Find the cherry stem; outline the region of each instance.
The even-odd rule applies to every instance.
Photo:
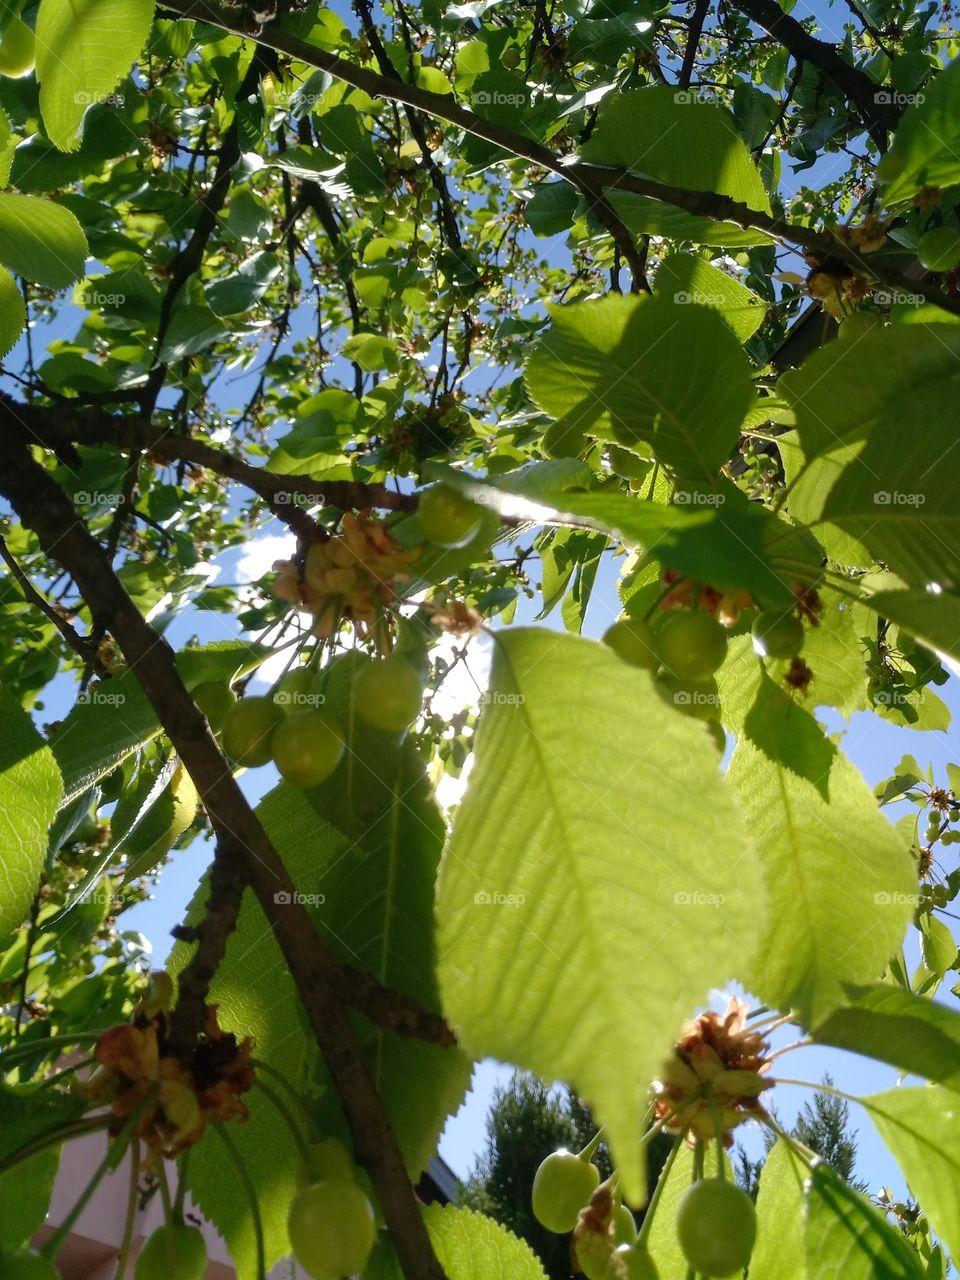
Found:
[[[858,1096],[847,1093],[831,1085],[824,1083],[815,1084],[809,1081],[777,1077],[776,1079],[771,1078],[770,1082],[771,1086],[778,1085],[788,1085],[808,1088],[835,1096],[847,1101],[865,1105],[864,1100]]]
[[[805,1036],[800,1039],[778,1049],[769,1055],[766,1061],[770,1062],[794,1050],[812,1045],[814,1040],[809,1036]]]
[[[99,1039],[100,1033],[77,1033],[53,1037],[29,1044],[19,1044],[0,1053],[0,1072],[5,1074],[22,1060],[38,1057],[48,1057],[51,1049],[71,1047],[87,1043],[94,1043]]]
[[[163,1157],[159,1157],[157,1164],[157,1178],[164,1211],[165,1223],[172,1225],[179,1225],[181,1220],[175,1217],[174,1208],[170,1194],[169,1185],[166,1174],[166,1169]]]
[[[682,1143],[682,1135],[678,1135],[669,1154],[663,1166],[656,1186],[651,1197],[639,1231],[636,1243],[638,1249],[645,1249],[650,1233],[656,1209],[663,1194],[671,1170]]]
[[[255,1069],[258,1075],[265,1073],[274,1079],[296,1103],[299,1110],[304,1119],[304,1126],[312,1136],[315,1132],[314,1125],[301,1097],[284,1074],[270,1064],[258,1058],[251,1058],[250,1063]]]
[[[311,1171],[311,1158],[308,1145],[295,1121],[292,1113],[278,1093],[261,1079],[255,1077],[254,1085],[272,1104],[285,1122],[304,1165],[309,1179]]]
[[[818,1155],[796,1139],[782,1128],[773,1117],[762,1105],[758,1105],[757,1115],[761,1122],[767,1125],[775,1135],[786,1143],[808,1167],[812,1168],[814,1162],[819,1159]]]
[[[713,1089],[711,1088],[708,1094],[708,1098],[714,1129],[714,1134],[717,1145],[718,1159],[718,1177],[722,1180],[726,1179],[725,1160],[725,1152],[720,1112],[718,1107]]]
[[[580,1158],[586,1161],[590,1161],[602,1142],[604,1130],[601,1126],[594,1136],[583,1148],[578,1154]]]
[[[184,1205],[187,1189],[187,1175],[190,1157],[190,1147],[179,1160],[178,1181],[177,1192],[174,1204],[174,1212],[179,1222],[183,1220]]]
[[[117,1277],[124,1277],[127,1273],[127,1263],[132,1241],[139,1186],[140,1144],[138,1139],[134,1139],[129,1145],[130,1161],[130,1178],[123,1234],[116,1272]]]
[[[256,1191],[246,1166],[232,1138],[221,1121],[213,1120],[213,1127],[224,1146],[234,1166],[248,1202],[254,1234],[257,1259],[256,1266],[256,1280],[265,1280],[265,1258],[263,1228]]]
[[[107,1128],[112,1120],[110,1116],[99,1116],[94,1118],[79,1120],[71,1124],[61,1126],[35,1139],[7,1157],[0,1161],[0,1175],[23,1161],[52,1145],[60,1145],[66,1140],[87,1135]]]

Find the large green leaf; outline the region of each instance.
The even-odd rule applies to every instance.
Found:
[[[22,1163],[0,1175],[0,1250],[13,1250],[26,1243],[45,1222],[60,1161],[61,1151],[60,1146],[52,1146],[39,1152]]]
[[[654,86],[605,97],[596,128],[581,152],[584,160],[605,165],[618,165],[665,183],[697,191],[712,191],[732,198],[759,212],[770,213],[770,204],[759,173],[731,115],[724,108],[698,99],[696,93],[684,94],[666,86]],[[610,193],[617,211],[626,211],[631,229],[718,245],[745,245],[769,242],[766,234],[690,214],[633,193]]]
[[[91,685],[59,726],[52,740],[52,748],[64,777],[64,803],[82,793],[134,751],[160,733],[160,725],[155,712],[143,693],[133,671],[119,676]],[[258,665],[268,653],[263,647],[239,642],[226,642],[180,652],[177,665],[189,688],[207,680],[228,681]]]
[[[7,691],[0,689],[0,886],[0,941],[23,920],[37,891],[48,843],[48,832],[59,805],[63,783],[52,752],[16,699]]]
[[[36,71],[40,86],[40,107],[47,136],[63,151],[75,150],[80,144],[80,123],[87,108],[107,98],[126,74],[146,43],[153,17],[154,0],[42,0],[36,26]]]
[[[960,588],[960,471],[951,463],[956,441],[953,418],[960,389],[960,330],[953,326],[919,326],[893,329],[875,328],[856,342],[832,342],[779,381],[780,390],[795,412],[804,465],[790,487],[789,509],[801,522],[827,527],[818,531],[833,558],[856,565],[881,560],[914,587]],[[909,448],[903,447],[906,422],[910,432]]]
[[[535,403],[571,430],[617,441],[656,457],[685,481],[710,491],[715,487],[717,472],[735,445],[741,423],[753,397],[749,367],[737,339],[712,308],[679,304],[657,297],[628,297],[612,294],[600,300],[550,308],[553,324],[534,349],[526,368],[527,386]]]
[[[750,1261],[750,1280],[805,1280],[806,1270],[803,1212],[803,1188],[806,1170],[784,1141],[779,1139],[766,1156],[761,1175],[757,1203],[757,1238]]]
[[[25,325],[26,319],[26,310],[24,301],[19,289],[8,271],[0,266],[0,357],[6,355],[16,342]]]
[[[445,1009],[470,1051],[519,1063],[546,1076],[574,1081],[607,1126],[627,1193],[634,1200],[642,1195],[643,1179],[636,1141],[645,1104],[641,1081],[654,1076],[682,1021],[713,986],[752,963],[765,909],[752,852],[718,768],[718,757],[703,725],[680,715],[661,700],[648,674],[625,665],[601,645],[577,638],[521,628],[498,637],[490,692],[477,742],[476,763],[442,866],[438,892],[440,979]],[[690,804],[690,780],[696,779],[696,805]]]
[[[852,764],[826,736],[811,714],[767,676],[745,637],[736,642],[719,679],[724,718],[738,737],[729,773],[760,860],[773,910],[756,969],[744,978],[749,988],[774,1008],[796,1008],[809,1025],[819,1020],[844,1000],[844,984],[876,980],[900,943],[913,911],[917,872],[902,842],[879,811],[872,792]]]
[[[659,266],[655,279],[655,292],[675,302],[712,307],[718,311],[739,339],[744,342],[753,336],[764,320],[767,308],[758,296],[735,279],[695,254],[677,253],[669,255]]]
[[[83,276],[89,249],[82,226],[71,211],[52,201],[33,196],[5,193],[0,195],[0,262],[12,272],[34,283],[53,289],[63,289]]]
[[[919,1201],[934,1230],[954,1257],[960,1256],[960,1099],[955,1091],[931,1084],[927,1087],[897,1089],[867,1097],[862,1100],[881,1136],[898,1161],[912,1193]]]
[[[880,984],[849,992],[848,1002],[835,1010],[813,1032],[815,1041],[872,1057],[960,1092],[960,1015],[954,1010],[894,986]]]
[[[909,591],[892,590],[872,593],[864,598],[864,602],[878,614],[892,621],[938,652],[960,661],[960,597],[949,593],[919,590]]]
[[[860,1194],[842,1182],[826,1164],[820,1164],[808,1178],[806,1192],[806,1232],[807,1280],[905,1280],[923,1280],[924,1270],[917,1254],[904,1240],[901,1234]]]
[[[542,1264],[528,1245],[492,1219],[471,1209],[433,1204],[425,1210],[426,1225],[438,1259],[449,1280],[545,1280]]]
[[[945,187],[960,182],[960,59],[952,63],[925,86],[917,101],[908,106],[897,128],[890,151],[884,159],[881,175],[891,177],[884,189],[884,198],[888,204],[910,199],[921,186]]]

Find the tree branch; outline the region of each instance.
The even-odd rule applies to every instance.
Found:
[[[171,648],[140,615],[99,545],[79,519],[67,497],[45,469],[33,459],[23,434],[3,429],[0,433],[0,489],[26,526],[36,533],[45,551],[72,575],[96,618],[105,619],[197,789],[219,840],[217,857],[237,861],[240,873],[249,883],[277,939],[341,1099],[358,1158],[370,1174],[406,1280],[446,1280],[434,1253],[388,1117],[368,1070],[339,992],[340,969],[295,897],[295,887],[259,821],[249,805],[179,675]]]
[[[96,647],[89,637],[82,637],[60,612],[35,588],[27,575],[11,552],[4,538],[0,535],[0,556],[7,565],[12,575],[17,582],[26,600],[40,610],[57,629],[70,647],[83,659],[85,664],[95,661]]]
[[[598,190],[632,192],[700,216],[762,232],[779,241],[798,246],[820,262],[836,261],[896,291],[920,294],[925,300],[950,313],[960,315],[960,297],[952,297],[924,281],[914,279],[873,255],[862,255],[834,236],[757,211],[727,196],[713,192],[692,190],[654,181],[618,168],[591,165],[560,155],[540,143],[475,114],[458,105],[451,95],[438,94],[400,81],[392,80],[314,47],[277,26],[268,26],[259,34],[258,41],[312,67],[323,70],[371,95],[406,103],[529,160],[581,189],[584,180]],[[238,34],[243,34],[232,12],[205,0],[163,0],[163,8],[180,16],[204,20]],[[874,83],[835,55],[838,62],[868,84]],[[768,3],[772,0],[744,0],[750,3]],[[819,44],[802,29],[805,38]]]

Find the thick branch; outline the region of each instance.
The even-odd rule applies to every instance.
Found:
[[[902,111],[896,104],[886,101],[881,89],[867,74],[845,60],[834,45],[821,41],[810,34],[797,19],[785,13],[774,0],[734,0],[736,7],[787,49],[796,60],[814,65],[858,108],[865,125],[881,146],[885,145],[885,133],[895,130]]]
[[[180,677],[171,648],[140,615],[106,557],[50,474],[34,461],[22,433],[0,430],[0,489],[26,526],[35,531],[48,555],[55,558],[76,581],[95,617],[107,623],[201,796],[219,841],[218,856],[236,859],[275,934],[344,1107],[358,1158],[369,1171],[406,1280],[444,1280],[444,1273],[433,1252],[388,1117],[363,1058],[357,1038],[340,997],[340,968],[313,928],[306,910],[296,901],[294,885],[238,785]]]
[[[960,297],[951,297],[925,281],[915,280],[875,255],[861,255],[834,236],[757,211],[729,197],[714,192],[690,190],[655,181],[621,169],[591,165],[561,156],[542,144],[464,109],[452,100],[452,95],[438,94],[401,81],[392,80],[315,47],[276,26],[268,26],[258,36],[260,43],[332,75],[373,96],[404,102],[486,140],[553,173],[583,190],[584,180],[597,190],[632,192],[681,209],[691,214],[763,232],[776,240],[797,246],[821,262],[836,261],[896,291],[920,294],[927,301],[951,313],[960,315]],[[237,34],[243,34],[232,12],[203,0],[163,0],[166,10],[188,17],[205,20]]]

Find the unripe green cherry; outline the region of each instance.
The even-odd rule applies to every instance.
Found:
[[[587,1205],[600,1180],[598,1168],[577,1154],[561,1148],[545,1158],[535,1174],[532,1189],[532,1205],[534,1216],[548,1230],[561,1234],[572,1231],[577,1224],[580,1210]]]
[[[655,638],[652,629],[642,620],[627,617],[617,620],[604,633],[603,640],[621,659],[630,664],[653,672],[657,670],[660,661],[657,655]]]
[[[271,741],[271,755],[281,775],[293,785],[306,788],[319,785],[332,775],[339,763],[344,751],[344,736],[338,725],[325,712],[318,710],[301,710],[284,716],[274,732]]]
[[[302,666],[285,674],[277,683],[272,693],[273,701],[286,713],[311,709],[318,709],[325,701],[320,693],[320,678],[317,673]]]
[[[634,1215],[627,1206],[621,1203],[615,1210],[614,1221],[615,1245],[629,1245],[636,1241],[638,1232]]]
[[[749,1261],[756,1234],[756,1210],[749,1195],[733,1183],[721,1178],[711,1178],[698,1181],[688,1188],[679,1201],[676,1220],[677,1233],[683,1254],[692,1269],[705,1277],[717,1278],[739,1275]]]
[[[644,1247],[634,1244],[622,1246],[615,1250],[608,1263],[603,1280],[659,1280],[659,1273],[653,1258]]]
[[[660,661],[669,673],[682,680],[703,680],[712,675],[723,663],[727,650],[727,637],[725,629],[712,615],[702,610],[668,612],[655,631],[657,653]]]
[[[308,1144],[309,1164],[306,1168],[301,1160],[298,1165],[298,1185],[302,1186],[324,1180],[331,1179],[350,1182],[356,1178],[357,1169],[352,1156],[344,1143],[337,1138],[331,1137]]]
[[[223,749],[232,761],[243,766],[254,767],[267,763],[271,757],[271,740],[275,730],[283,718],[283,712],[270,697],[250,696],[243,699],[229,709],[224,718],[222,732]]]
[[[656,674],[654,683],[656,690],[665,701],[683,714],[696,719],[707,721],[716,719],[720,708],[717,682],[711,678],[700,680],[679,679],[666,670],[662,670]]]
[[[176,1224],[170,1223],[157,1228],[146,1240],[138,1256],[135,1274],[136,1280],[192,1280],[203,1280],[207,1266],[207,1251],[203,1236],[199,1229],[182,1223]]]
[[[353,1182],[337,1179],[325,1179],[302,1188],[295,1194],[288,1215],[288,1233],[296,1260],[314,1280],[338,1280],[343,1276],[363,1272],[376,1239],[376,1226],[372,1205],[361,1189]]]
[[[917,254],[922,265],[928,270],[936,272],[950,271],[960,263],[960,225],[936,227],[926,232],[921,238],[918,245]]]
[[[755,652],[761,657],[776,659],[785,659],[797,656],[803,648],[805,634],[803,626],[799,619],[790,613],[784,614],[775,610],[760,612],[753,623],[751,633]]]
[[[354,707],[358,715],[369,724],[391,733],[402,733],[418,715],[422,699],[422,688],[419,675],[411,665],[402,659],[392,658],[383,661],[372,662],[362,668],[356,678],[353,691]]]
[[[237,703],[236,696],[227,684],[214,681],[205,681],[196,686],[191,692],[194,702],[207,720],[212,731],[216,734],[220,732],[227,714]]]
[[[482,512],[480,507],[459,490],[449,485],[439,484],[423,491],[418,498],[417,519],[426,538],[435,545],[447,549],[454,549],[466,546],[479,530]]]
[[[509,70],[516,69],[520,64],[522,55],[519,48],[515,46],[507,46],[501,55],[501,65]]]
[[[12,78],[22,78],[34,71],[35,63],[36,42],[34,32],[20,17],[15,17],[8,23],[0,42],[0,74]]]

